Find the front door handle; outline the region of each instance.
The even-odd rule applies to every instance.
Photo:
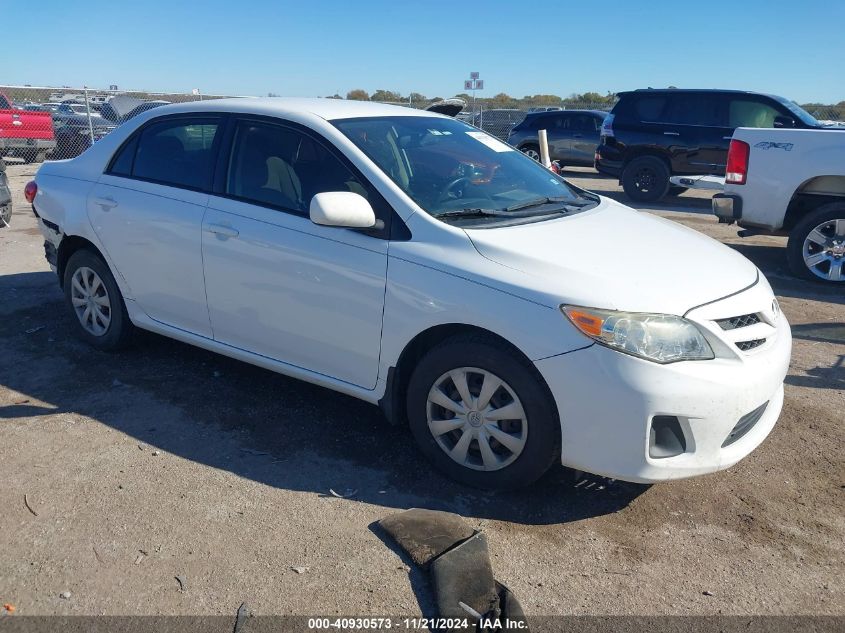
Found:
[[[681,135],[677,132],[669,131],[665,131],[663,134],[667,136],[678,136]]]
[[[208,231],[221,237],[227,238],[231,238],[239,236],[239,231],[229,226],[222,225],[216,224],[211,224],[207,226],[207,231]]]
[[[108,211],[118,206],[119,203],[111,197],[99,197],[94,199],[94,203],[99,206],[100,206],[103,211]]]

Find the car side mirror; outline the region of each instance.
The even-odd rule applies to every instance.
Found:
[[[324,192],[314,195],[310,203],[309,215],[312,222],[318,225],[361,229],[378,228],[375,214],[369,202],[362,196],[353,192]]]
[[[773,127],[778,128],[795,128],[795,122],[792,118],[785,116],[774,116]]]

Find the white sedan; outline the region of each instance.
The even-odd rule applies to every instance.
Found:
[[[143,113],[73,160],[45,163],[27,189],[79,336],[103,351],[125,346],[136,326],[378,404],[392,422],[408,424],[421,449],[439,469],[467,485],[509,489],[534,482],[554,463],[629,481],[652,482],[713,472],[736,463],[764,441],[779,416],[791,347],[791,331],[764,276],[745,257],[701,234],[577,188],[495,138],[452,118],[407,108],[339,100],[233,99],[165,106]]]

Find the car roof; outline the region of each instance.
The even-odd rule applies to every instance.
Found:
[[[568,109],[564,110],[538,111],[528,113],[525,117],[550,116],[577,113],[589,113],[603,116],[607,116],[609,112],[601,110],[583,109]]]
[[[761,92],[732,89],[698,88],[694,89],[678,88],[646,88],[630,91],[618,92],[618,96],[650,94],[667,93],[673,94],[682,93],[717,93],[740,94],[753,95],[772,96]]]
[[[439,114],[402,106],[397,106],[371,102],[324,98],[291,98],[283,97],[261,98],[243,97],[239,98],[213,99],[156,107],[156,117],[166,113],[191,112],[231,112],[275,116],[311,115],[326,120],[387,116],[414,116],[443,117]]]

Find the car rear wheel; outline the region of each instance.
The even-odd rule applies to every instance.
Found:
[[[643,202],[655,202],[665,196],[669,188],[669,182],[670,172],[665,162],[654,156],[641,156],[630,161],[625,167],[622,173],[622,185],[627,196],[636,201]]]
[[[802,219],[791,231],[787,246],[787,257],[790,268],[797,276],[807,279],[832,283],[845,283],[845,203],[836,202],[821,206]]]
[[[107,265],[99,256],[88,250],[79,250],[72,255],[66,264],[63,283],[66,302],[72,315],[77,335],[95,348],[105,351],[118,350],[130,342],[134,327],[129,319],[121,293]]]
[[[531,144],[521,146],[520,150],[529,157],[538,162],[540,162],[541,158],[539,146]]]
[[[553,399],[536,369],[525,359],[493,340],[477,336],[462,336],[449,339],[428,352],[415,368],[408,385],[407,408],[411,429],[420,448],[440,471],[460,483],[484,489],[512,489],[528,485],[544,474],[560,455],[560,427]]]

